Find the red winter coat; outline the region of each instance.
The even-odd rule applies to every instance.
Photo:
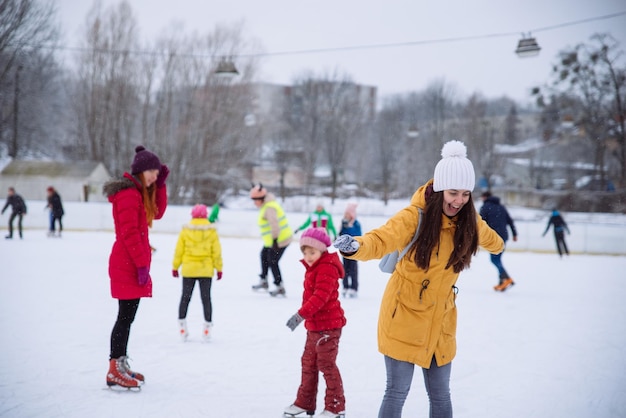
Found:
[[[345,275],[343,266],[337,254],[325,252],[312,266],[301,260],[306,269],[304,282],[303,301],[302,305],[298,312],[305,320],[305,328],[310,331],[321,331],[342,328],[347,322],[340,304],[338,288],[340,279]]]
[[[140,267],[150,267],[151,261],[151,250],[148,233],[148,225],[141,192],[141,183],[130,174],[125,173],[123,178],[110,181],[104,185],[104,193],[113,205],[112,209],[116,238],[109,259],[109,272],[112,298],[126,300],[152,296],[152,282],[149,278],[147,285],[139,286],[137,270]],[[160,219],[164,214],[167,204],[166,187],[164,186],[156,190],[156,202],[158,210],[155,219]]]

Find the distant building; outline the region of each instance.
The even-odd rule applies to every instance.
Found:
[[[18,193],[27,200],[45,200],[47,196],[46,189],[50,186],[54,187],[65,201],[106,201],[102,193],[102,185],[111,177],[108,171],[102,163],[91,161],[62,162],[54,161],[29,161],[13,160],[0,171],[0,197],[5,194],[8,187],[14,187]]]

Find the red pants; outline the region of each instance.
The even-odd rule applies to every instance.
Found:
[[[334,329],[326,331],[307,331],[307,337],[302,358],[302,373],[301,384],[298,390],[296,400],[294,404],[307,410],[315,411],[317,394],[319,371],[323,374],[326,383],[325,404],[325,410],[336,413],[345,411],[345,400],[342,379],[336,363],[341,329]]]

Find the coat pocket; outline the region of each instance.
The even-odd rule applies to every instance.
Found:
[[[427,340],[430,329],[434,305],[427,303],[406,304],[398,297],[390,316],[387,319],[387,324],[382,324],[388,329],[388,334],[392,339],[417,346],[423,345]]]

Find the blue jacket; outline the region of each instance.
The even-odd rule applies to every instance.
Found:
[[[355,219],[351,226],[349,221],[344,219],[342,222],[341,230],[339,235],[343,235],[346,234],[352,236],[361,236],[362,232],[361,227],[359,221]]]
[[[500,199],[495,196],[491,196],[486,198],[480,210],[480,215],[491,228],[496,231],[501,238],[506,242],[508,239],[508,235],[507,224],[511,229],[514,238],[518,235],[513,221],[505,207],[500,203]]]

